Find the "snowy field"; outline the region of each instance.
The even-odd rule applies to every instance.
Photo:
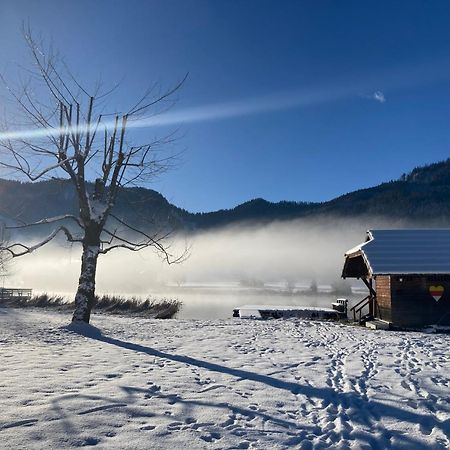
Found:
[[[70,318],[59,313],[0,308],[0,448],[5,449],[59,449],[86,446],[120,449],[282,449],[286,448],[381,449],[444,449],[450,447],[450,336],[374,331],[336,324],[290,320],[255,321],[235,320],[200,321],[178,320],[164,321],[94,315],[93,323],[102,333],[92,330],[83,335],[65,327]]]

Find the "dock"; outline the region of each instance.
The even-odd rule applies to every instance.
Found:
[[[244,319],[267,319],[272,318],[276,319],[283,318],[297,318],[323,320],[339,320],[341,316],[337,310],[331,308],[319,307],[300,306],[258,305],[246,305],[233,309],[233,317],[238,317]]]

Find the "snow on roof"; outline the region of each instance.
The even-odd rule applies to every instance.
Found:
[[[335,313],[337,311],[333,309],[325,307],[301,306],[291,305],[287,306],[281,305],[246,305],[238,307],[233,309],[246,310],[252,310],[275,311],[309,311],[313,312],[317,311],[324,312],[331,312]]]
[[[395,230],[371,230],[367,232],[368,237],[367,241],[349,250],[345,253],[346,258],[362,256],[371,274],[450,274],[450,229],[399,229]]]

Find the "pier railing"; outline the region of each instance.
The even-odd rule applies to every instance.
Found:
[[[30,299],[32,295],[32,289],[22,288],[0,288],[0,301],[2,300],[21,299]]]

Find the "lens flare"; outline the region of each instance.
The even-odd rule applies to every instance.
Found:
[[[201,122],[228,119],[245,116],[279,111],[316,105],[341,99],[355,94],[355,87],[350,88],[288,91],[269,95],[226,102],[186,108],[176,111],[170,111],[149,117],[130,120],[127,125],[127,129],[140,128],[152,128]],[[97,124],[81,124],[80,126],[69,128],[50,127],[7,131],[0,133],[0,140],[37,139],[47,137],[57,137],[62,133],[72,132],[77,133],[93,132]],[[113,130],[115,124],[114,120],[106,120],[101,122],[101,129]]]

